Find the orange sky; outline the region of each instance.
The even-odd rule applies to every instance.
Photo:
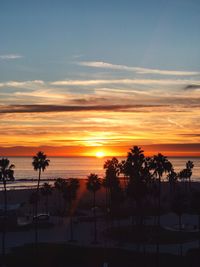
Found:
[[[0,24],[3,28],[1,32],[0,55],[0,155],[32,155],[42,148],[46,154],[61,156],[93,156],[99,151],[103,151],[105,155],[126,155],[128,149],[134,145],[144,146],[146,154],[163,153],[167,155],[186,156],[200,156],[200,58],[199,11],[200,1],[157,1],[149,6],[141,0],[137,6],[134,1],[113,1],[95,1],[93,6],[80,1],[54,1],[47,5],[34,1],[12,1],[12,8],[7,0],[0,10]]]
[[[37,105],[20,105],[0,106],[1,123],[0,138],[0,155],[31,155],[42,146],[49,147],[42,149],[50,155],[63,156],[94,156],[97,151],[104,150],[105,155],[113,156],[116,155],[125,155],[129,148],[134,145],[138,145],[145,146],[146,153],[154,154],[160,152],[170,155],[183,156],[187,155],[196,156],[200,153],[200,147],[199,120],[200,112],[198,106],[189,107],[184,105],[127,105],[121,105],[85,106],[81,107],[66,105],[47,105],[39,104]],[[8,149],[10,147],[16,147],[18,148]],[[154,145],[159,144],[159,146]]]
[[[95,156],[97,152],[101,151],[104,152],[105,156],[125,156],[129,150],[130,146],[120,146],[114,147],[110,146],[104,147],[106,146],[98,147],[69,147],[71,146],[65,147],[39,146],[41,147],[12,147],[6,148],[0,147],[0,156],[32,156],[40,150],[45,152],[49,156]],[[193,157],[200,156],[200,144],[186,144],[172,145],[167,144],[163,145],[145,145],[141,146],[144,151],[146,156],[151,156],[160,152],[167,156],[174,156]]]

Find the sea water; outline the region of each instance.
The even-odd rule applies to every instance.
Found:
[[[42,171],[42,179],[51,180],[53,181],[57,178],[74,178],[85,179],[91,173],[99,174],[100,178],[104,176],[105,171],[103,167],[105,161],[111,158],[81,157],[49,157],[50,161],[49,165],[43,173]],[[8,187],[17,187],[36,186],[36,180],[38,176],[38,172],[34,171],[32,164],[32,157],[9,157],[10,163],[15,165],[15,183],[8,183]],[[193,171],[192,180],[196,181],[200,181],[200,158],[188,158],[184,157],[180,158],[176,157],[177,158],[169,158],[174,167],[175,171],[179,172],[181,169],[185,168],[185,163],[189,160],[193,161],[194,165]],[[125,158],[118,157],[119,162]]]

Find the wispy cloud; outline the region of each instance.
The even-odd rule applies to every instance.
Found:
[[[149,74],[166,75],[171,76],[169,75],[176,76],[189,76],[200,75],[200,72],[196,71],[186,71],[168,70],[152,69],[148,68],[136,67],[130,67],[130,66],[114,64],[106,62],[100,61],[84,61],[82,62],[77,62],[78,65],[90,67],[106,69],[118,70],[125,71],[131,71],[135,72],[139,74]]]
[[[138,85],[186,85],[190,82],[192,82],[190,80],[176,79],[99,79],[95,80],[62,80],[50,82],[50,85],[63,86],[85,86],[104,85],[108,84],[135,85],[133,84]],[[200,81],[195,81],[198,82]]]
[[[185,90],[196,90],[200,89],[200,83],[198,84],[190,84],[184,87]]]
[[[30,89],[35,88],[35,87],[40,85],[40,86],[45,84],[45,82],[41,80],[34,80],[32,81],[11,81],[0,83],[0,87],[6,87],[19,88],[23,88]]]
[[[89,106],[91,105],[85,106],[73,106],[53,105],[9,105],[7,106],[0,106],[0,113],[41,113],[46,112],[44,113],[51,112],[69,112],[90,111],[120,111],[133,110],[131,109],[137,110],[145,108],[158,106],[159,107],[158,105],[97,105]]]
[[[23,56],[19,54],[2,54],[4,55],[0,55],[0,60],[12,60],[22,58]]]

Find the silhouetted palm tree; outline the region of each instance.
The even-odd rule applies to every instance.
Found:
[[[116,202],[117,201],[121,199],[122,195],[122,190],[120,184],[119,176],[120,172],[120,165],[118,159],[114,157],[110,160],[107,160],[104,164],[105,173],[105,177],[103,181],[103,185],[106,189],[107,195],[107,201],[106,205],[107,211],[111,212],[111,214],[112,214],[114,206]]]
[[[49,203],[48,199],[49,201],[49,196],[51,196],[53,191],[53,190],[52,186],[48,183],[45,182],[42,187],[41,189],[41,193],[45,198],[45,209],[47,214],[49,211]]]
[[[185,168],[179,172],[179,178],[183,183],[184,181],[185,187],[185,191],[187,191],[187,182],[189,182],[189,186],[191,190],[191,182],[192,170],[194,166],[193,162],[191,161],[187,161],[186,164],[186,168]]]
[[[98,176],[97,174],[91,173],[88,177],[86,185],[88,190],[89,191],[93,193],[93,207],[94,223],[94,243],[97,243],[97,227],[96,210],[96,193],[101,187],[101,180]]]
[[[80,186],[79,181],[78,179],[74,178],[70,178],[69,180],[68,178],[65,188],[63,188],[63,196],[66,202],[68,202],[69,206],[69,210],[70,226],[70,240],[68,241],[72,242],[74,241],[73,224],[73,220],[74,208],[73,203],[76,198],[77,194],[77,192]]]
[[[61,215],[63,214],[62,207],[61,208],[62,204],[62,202],[61,204],[62,200],[63,192],[65,189],[67,185],[67,183],[66,179],[61,178],[57,178],[55,182],[54,183],[55,189],[58,191],[59,195],[59,214]]]
[[[141,210],[142,212],[142,203],[144,196],[145,193],[146,195],[146,183],[145,176],[144,174],[146,170],[145,157],[143,152],[144,152],[140,147],[136,146],[134,146],[134,147],[130,149],[130,153],[129,151],[127,157],[123,165],[123,171],[126,176],[128,179],[127,190],[127,194],[132,200],[133,205],[132,212],[133,210],[132,219],[132,224],[133,222],[134,214],[139,215],[139,211],[142,216]],[[134,208],[134,203],[136,206],[136,208]]]
[[[200,247],[200,191],[197,191],[193,192],[193,193],[191,197],[190,208],[192,211],[194,213],[198,215],[198,222],[199,238],[199,249]]]
[[[172,167],[172,165],[170,161],[168,161],[167,157],[163,155],[160,153],[157,154],[159,155],[155,155],[152,159],[151,164],[151,168],[153,171],[153,173],[158,181],[158,220],[157,235],[156,250],[157,260],[156,265],[159,266],[159,259],[160,249],[159,242],[160,228],[160,224],[161,206],[161,180],[163,176],[164,173],[168,172],[169,173],[171,171]]]
[[[36,205],[36,201],[38,201],[38,197],[36,192],[32,192],[29,198],[29,203],[32,207],[32,209],[30,213],[34,218],[35,212],[36,214],[35,209]]]
[[[36,192],[37,196],[35,212],[36,212],[35,216],[36,216],[35,220],[35,224],[36,228],[35,231],[35,239],[36,245],[38,242],[38,221],[37,219],[38,209],[39,191],[40,183],[42,170],[44,173],[44,171],[49,165],[50,160],[46,158],[48,157],[42,152],[40,151],[33,157],[33,161],[32,164],[34,168],[35,171],[38,171],[38,179]]]
[[[178,179],[178,175],[174,170],[173,168],[172,168],[167,176],[168,182],[169,180],[170,197],[172,197],[173,192],[174,194],[175,186],[176,184]]]
[[[171,207],[172,211],[177,214],[179,223],[178,222],[179,226],[179,231],[182,231],[182,216],[185,211],[186,213],[187,203],[187,198],[185,194],[179,192],[175,195],[173,200],[171,204],[172,204]],[[182,257],[182,243],[180,243],[180,253]]]
[[[159,192],[158,207],[159,216],[158,217],[158,224],[160,227],[160,218],[161,200],[161,180],[163,176],[164,173],[169,172],[167,173],[171,172],[172,168],[172,166],[171,162],[167,159],[168,158],[160,153],[157,154],[159,155],[155,155],[152,160],[151,164],[151,168],[154,172],[154,174],[158,180],[159,187],[158,185]]]
[[[6,230],[7,212],[7,189],[6,185],[8,180],[10,181],[14,181],[14,170],[13,170],[15,166],[12,164],[10,164],[10,162],[7,158],[4,158],[0,159],[0,179],[3,183],[4,189],[4,214],[3,218],[2,237],[2,264],[5,264],[5,251],[6,243],[5,245],[6,237]]]
[[[187,175],[187,177],[189,181],[189,186],[191,190],[191,182],[192,170],[194,166],[193,162],[189,160],[189,161],[186,162],[186,169],[188,170]]]

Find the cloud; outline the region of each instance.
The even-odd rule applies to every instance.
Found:
[[[200,133],[196,133],[192,134],[180,134],[181,136],[190,137],[200,137]]]
[[[31,89],[36,87],[34,86],[39,86],[40,84],[40,86],[45,84],[45,82],[41,80],[34,80],[30,81],[11,81],[0,83],[0,87],[7,87],[18,88],[22,88]]]
[[[50,82],[50,85],[63,86],[93,86],[104,85],[108,84],[109,85],[113,84],[124,85],[183,85],[188,84],[189,80],[171,79],[98,79],[96,80],[61,80]],[[198,82],[200,81],[195,81]]]
[[[191,90],[200,89],[200,84],[190,84],[186,86],[183,88],[186,90]]]
[[[166,75],[171,76],[169,75],[176,76],[189,76],[200,75],[200,72],[194,71],[184,71],[168,70],[152,69],[148,68],[136,67],[130,67],[130,66],[114,64],[101,61],[82,61],[84,62],[79,62],[76,64],[83,66],[98,68],[107,69],[117,70],[126,71],[131,71],[135,72],[139,74],[149,74]]]
[[[103,105],[83,106],[74,106],[54,105],[10,105],[6,106],[2,105],[1,107],[0,105],[0,114],[7,113],[39,113],[60,112],[71,112],[92,111],[122,111],[131,110],[132,112],[132,109],[137,110],[138,110],[139,113],[139,109],[149,107],[161,107],[158,105]]]
[[[23,56],[19,54],[3,54],[5,55],[0,55],[0,60],[12,60],[22,58]]]

